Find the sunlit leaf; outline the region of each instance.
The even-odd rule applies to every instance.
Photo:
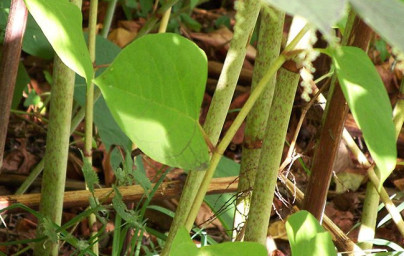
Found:
[[[201,132],[198,121],[207,75],[207,62],[205,54],[192,42],[176,34],[165,33],[145,36],[135,41],[126,47],[103,74],[96,78],[95,82],[100,88],[109,108],[117,123],[129,138],[146,154],[158,161],[171,166],[187,169],[205,169],[209,158],[208,149]]]
[[[332,240],[331,236],[328,232],[324,230],[316,219],[309,212],[305,211],[300,211],[289,216],[286,223],[286,229],[292,251],[292,255],[311,256],[325,256],[337,255]]]
[[[333,59],[339,82],[350,109],[363,134],[367,146],[381,173],[380,181],[384,181],[395,167],[397,154],[394,127],[392,119],[392,110],[387,93],[382,81],[370,59],[364,51],[359,48],[346,46],[340,49],[333,54]]]
[[[73,70],[88,81],[91,81],[93,74],[93,69],[89,54],[84,39],[82,31],[82,17],[80,9],[72,3],[66,0],[54,0],[50,1],[46,0],[25,0],[26,6],[36,21],[55,51],[66,66]]]

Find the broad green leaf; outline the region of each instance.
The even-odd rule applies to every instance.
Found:
[[[177,233],[172,245],[172,248],[170,252],[170,256],[183,256],[185,252],[189,256],[229,256],[227,255],[236,256],[252,255],[257,256],[264,256],[268,255],[266,248],[262,245],[258,243],[250,242],[226,242],[218,244],[197,248],[190,238],[185,228],[180,228]]]
[[[53,58],[54,54],[52,47],[45,36],[41,29],[31,15],[28,15],[27,26],[24,35],[22,47],[22,50],[27,53],[34,56],[40,57],[45,59],[49,59]]]
[[[80,9],[72,3],[67,0],[54,0],[50,1],[46,0],[25,0],[26,6],[45,35],[57,54],[64,63],[67,66],[81,76],[86,78],[87,82],[91,81],[93,74],[93,69],[89,54],[84,39],[82,31],[82,17]]]
[[[382,182],[387,178],[396,165],[396,160],[397,154],[394,127],[392,119],[392,110],[388,96],[382,81],[370,59],[364,51],[358,48],[345,46],[340,49],[333,54],[333,59],[339,82],[345,97],[353,115],[360,129],[362,130],[364,138],[369,150],[381,173],[380,178]]]
[[[402,52],[404,52],[404,34],[401,29],[404,27],[404,19],[401,18],[404,16],[404,2],[397,0],[349,0],[351,4],[354,9],[369,26],[370,26],[388,42],[393,46],[398,48]]]
[[[12,102],[11,108],[13,109],[17,109],[22,97],[24,89],[26,88],[28,83],[30,82],[30,78],[23,64],[20,62],[19,64],[17,76],[15,84],[14,92]]]
[[[333,24],[334,25],[344,16],[346,4],[346,0],[320,0],[322,1],[314,0],[291,0],[287,1],[283,0],[264,0],[264,2],[271,4],[271,5],[292,15],[298,15],[303,17],[321,31],[327,40],[333,41],[334,36],[332,28]]]
[[[332,240],[331,235],[323,229],[316,219],[307,211],[300,211],[289,216],[286,223],[286,229],[292,251],[292,255],[307,256],[326,256],[337,255]]]
[[[118,126],[108,108],[102,95],[94,104],[94,122],[100,137],[106,148],[109,149],[111,145],[118,145],[123,147],[127,150],[131,149],[131,143],[129,139],[123,132],[119,126]],[[111,42],[98,35],[96,38],[96,65],[102,65],[109,64],[113,61],[120,51],[121,49]],[[74,98],[82,107],[85,105],[86,83],[84,79],[76,75],[76,81],[74,93]],[[97,70],[96,74],[101,74],[105,68],[101,68]],[[118,159],[121,159],[120,154]]]
[[[93,81],[100,87],[109,108],[117,123],[129,138],[146,154],[160,162],[175,167],[198,170],[205,169],[209,160],[208,150],[198,123],[200,107],[202,101],[207,75],[207,63],[205,54],[192,42],[176,34],[165,33],[145,36],[135,41],[122,50],[118,56],[105,72]]]

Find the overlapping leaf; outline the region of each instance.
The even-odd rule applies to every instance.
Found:
[[[86,78],[87,82],[91,81],[93,74],[92,64],[90,58],[84,39],[82,31],[82,17],[81,12],[78,7],[66,0],[54,0],[50,1],[46,0],[25,0],[26,6],[43,32],[57,54],[64,64],[81,76]]]
[[[332,40],[333,38],[332,26],[336,24],[344,15],[345,12],[346,0],[320,0],[322,1],[314,0],[291,0],[287,1],[283,0],[263,0],[270,4],[278,9],[282,10],[292,15],[298,15],[304,17],[308,21],[319,29],[325,36],[328,40]]]
[[[208,150],[198,123],[200,107],[202,101],[207,75],[207,62],[205,54],[192,42],[178,35],[166,33],[144,36],[127,46],[104,73],[95,80],[101,91],[117,123],[133,142],[145,153],[156,160],[165,164],[186,169],[205,169],[209,158]]]
[[[333,55],[333,59],[339,82],[348,104],[355,119],[362,131],[367,146],[381,173],[381,180],[384,181],[395,167],[397,154],[394,127],[392,119],[392,110],[388,96],[382,81],[370,59],[364,51],[356,47],[350,47],[346,46],[337,51]]]
[[[397,48],[402,52],[404,52],[404,35],[403,31],[404,23],[404,19],[402,18],[404,15],[404,2],[397,0],[349,0],[351,4],[355,10],[367,24],[369,24],[376,32],[382,36],[392,45]]]

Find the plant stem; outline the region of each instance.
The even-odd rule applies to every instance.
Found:
[[[15,194],[16,195],[20,195],[25,193],[38,176],[42,171],[44,167],[44,159],[41,159],[40,161],[30,173],[26,178],[24,181],[17,190]],[[80,108],[76,115],[72,118],[71,123],[70,135],[73,133],[84,118],[85,112],[85,108]],[[101,94],[100,90],[95,90],[94,95],[94,102],[99,98]]]
[[[232,98],[245,56],[247,47],[249,43],[259,12],[261,5],[261,1],[249,0],[238,0],[235,5],[237,13],[236,16],[236,23],[234,27],[234,36],[231,42],[218,83],[204,126],[205,131],[213,145],[216,145]],[[163,256],[169,255],[172,242],[179,228],[185,225],[186,219],[193,204],[196,194],[205,174],[205,171],[190,171],[186,181],[176,213],[164,248],[161,254]]]
[[[85,160],[92,165],[92,153],[93,131],[93,120],[94,112],[93,114],[94,100],[94,84],[89,80],[87,87],[86,93],[85,112],[85,127],[84,154]],[[92,63],[95,63],[96,47],[96,32],[98,5],[98,0],[90,0],[89,26],[88,46],[90,58]],[[94,214],[90,214],[88,219],[89,221],[89,226],[92,236],[97,236],[96,215]],[[92,250],[97,256],[99,252],[98,240],[92,246]]]
[[[21,53],[22,41],[26,26],[28,12],[23,0],[13,0],[11,3],[4,40],[0,65],[0,170],[3,163],[4,150],[7,134],[7,130],[9,121],[10,111],[13,95]]]
[[[58,56],[55,56],[54,65],[54,82],[51,93],[49,121],[47,138],[46,143],[47,146],[44,158],[44,173],[43,173],[41,194],[47,196],[41,197],[40,206],[40,211],[43,216],[57,225],[61,225],[61,221],[63,206],[63,198],[64,194],[68,153],[72,110],[75,73],[64,64]],[[48,255],[58,256],[58,243],[53,241],[45,241],[45,244],[37,243],[33,254],[37,256]],[[46,219],[38,219],[37,237],[45,236],[46,232],[44,224]],[[80,0],[71,1],[80,8],[82,4]]]
[[[162,33],[166,32],[167,27],[169,20],[172,8],[171,7],[167,9],[164,13],[160,23],[160,27],[159,28],[158,33]]]
[[[297,44],[310,28],[306,25],[285,49],[276,59],[263,77],[242,108],[231,126],[217,147],[212,157],[208,170],[207,170],[202,183],[198,191],[187,219],[185,226],[189,231],[194,222],[200,207],[201,207],[203,200],[215,170],[221,157],[228,146],[254,104],[265,88],[271,78],[275,75],[278,70],[288,58],[285,56],[292,57],[289,51],[293,50]],[[276,95],[276,87],[275,89],[275,97]],[[250,212],[251,214],[252,207],[251,206]],[[254,198],[254,193],[253,194],[253,200]],[[284,141],[283,137],[282,141]]]
[[[306,193],[306,196],[302,208],[307,210],[311,213],[321,222],[325,206],[328,189],[331,180],[333,164],[338,150],[348,109],[344,95],[337,81],[335,73],[332,79],[328,102],[323,117],[323,124],[320,133],[320,138],[316,147],[313,159],[312,171]],[[349,15],[342,44],[345,45],[357,46],[366,51],[371,37],[371,29],[363,22],[351,11]]]
[[[378,185],[368,182],[367,187],[365,200],[363,206],[361,224],[358,236],[358,241],[364,241],[373,239],[375,234],[376,223],[378,208],[379,201],[380,197],[376,187],[374,187]],[[396,140],[400,133],[404,120],[404,100],[399,99],[393,111],[393,122],[395,126],[396,136]],[[370,249],[373,247],[373,243],[369,242],[361,242],[360,245],[362,249]],[[404,79],[400,86],[400,94],[404,94]],[[377,165],[374,171],[376,174],[376,178],[380,177],[378,172]],[[387,209],[392,207],[387,208],[388,202],[385,203]],[[372,174],[371,172],[369,176],[371,178]],[[392,217],[394,214],[391,213]],[[380,186],[382,189],[384,187]]]
[[[238,192],[246,191],[253,187],[260,154],[263,137],[264,137],[266,124],[271,106],[276,80],[276,74],[269,81],[261,95],[257,100],[247,117],[243,143],[242,156]],[[257,46],[257,56],[255,60],[254,70],[251,90],[254,90],[275,59],[279,56],[283,30],[284,18],[285,14],[282,12],[265,5],[262,5],[260,13],[260,17],[259,36]],[[241,228],[245,224],[249,209],[251,197],[251,192],[245,196],[238,198],[236,202],[236,208],[233,227],[235,231],[233,239],[237,236],[237,229]],[[237,240],[242,240],[239,236]]]
[[[100,34],[103,38],[107,38],[112,22],[118,0],[112,0],[108,2],[108,5],[105,17],[104,19],[103,28]]]
[[[61,219],[63,203],[64,187],[65,183],[70,131],[70,120],[72,108],[73,94],[75,75],[74,71],[70,70],[56,55],[54,63],[54,83],[52,87],[52,93],[50,105],[50,110],[48,131],[46,143],[47,146],[44,158],[44,174],[43,172],[41,195],[47,195],[41,198],[40,207],[41,214],[59,226],[61,223]],[[45,255],[58,255],[58,244],[54,242],[48,241],[44,244],[38,243],[33,254],[38,256]],[[44,224],[44,220],[38,220],[37,237],[45,236]]]
[[[153,15],[154,16],[150,17],[146,23],[137,34],[136,38],[139,38],[150,32],[155,26],[159,20],[162,15],[175,4],[179,1],[177,0],[167,0]]]

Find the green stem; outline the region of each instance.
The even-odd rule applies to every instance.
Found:
[[[247,117],[246,125],[244,135],[244,140],[242,152],[242,157],[238,189],[239,193],[245,191],[253,187],[261,149],[261,145],[265,132],[266,124],[271,106],[276,80],[274,75],[269,81],[261,95],[257,100]],[[257,56],[255,62],[251,90],[254,90],[275,59],[279,56],[284,22],[284,13],[271,8],[269,6],[263,5],[260,12],[260,18],[259,35],[257,47]],[[240,228],[245,224],[249,209],[251,194],[249,192],[246,196],[238,198],[236,202],[236,208],[233,226],[235,231]],[[243,240],[238,235],[237,240]],[[233,238],[237,235],[236,231]]]
[[[93,131],[93,120],[94,112],[93,114],[94,100],[94,85],[92,82],[88,82],[86,93],[85,114],[85,129],[84,152],[85,160],[92,165],[92,153]],[[98,5],[98,0],[90,0],[89,26],[88,46],[90,58],[93,64],[95,62],[96,36],[96,32]],[[96,215],[92,213],[89,217],[89,227],[92,232],[91,233],[92,236],[97,236],[98,232],[96,228]],[[92,246],[92,250],[97,256],[99,252],[99,248],[97,240]]]
[[[71,70],[56,56],[54,63],[54,83],[52,87],[52,93],[50,105],[50,111],[48,131],[46,145],[47,145],[44,160],[44,173],[43,173],[41,194],[46,196],[41,197],[40,206],[40,211],[42,215],[59,226],[61,223],[61,218],[63,206],[63,200],[67,163],[70,132],[70,120],[72,108],[75,73]],[[38,243],[33,254],[38,256],[45,255],[52,255],[56,256],[58,253],[58,243],[48,241],[44,244]],[[37,237],[41,237],[46,234],[44,227],[44,218],[38,221]]]
[[[298,73],[292,72],[283,68],[279,70],[272,104],[266,127],[265,137],[263,143],[254,185],[249,214],[245,232],[245,241],[253,241],[265,244],[267,235],[267,229],[272,208],[272,205],[279,167],[281,160],[288,125],[296,91],[300,77]],[[291,27],[291,32],[296,30],[301,26],[295,17]],[[308,40],[307,39],[300,43],[304,47],[306,47]],[[305,25],[306,33],[309,27]]]
[[[101,34],[102,37],[107,38],[112,22],[112,21],[115,11],[117,3],[118,0],[113,0],[109,1],[105,17],[104,19],[103,28],[100,34]]]
[[[258,84],[254,91],[252,91],[250,96],[239,113],[224,137],[217,147],[212,157],[208,170],[207,170],[202,183],[198,191],[187,219],[185,227],[189,230],[191,229],[201,205],[214,173],[221,157],[228,146],[249,112],[270,80],[287,59],[286,55],[290,55],[289,51],[293,50],[297,44],[310,28],[306,25],[288,46],[287,46],[282,54],[278,56],[269,69]],[[282,141],[284,141],[284,135]]]
[[[219,138],[236,85],[246,53],[246,49],[249,43],[259,12],[261,5],[261,1],[250,0],[236,1],[236,23],[234,27],[234,36],[231,42],[218,83],[204,126],[205,131],[213,145],[216,145]],[[205,171],[190,171],[186,181],[176,213],[164,248],[161,255],[165,256],[169,254],[173,240],[179,228],[185,225],[186,220],[193,204],[196,194],[205,174]]]
[[[162,33],[166,32],[167,27],[169,20],[172,8],[171,7],[169,8],[165,11],[161,20],[159,29],[158,33]]]
[[[29,188],[38,176],[42,171],[44,167],[44,159],[41,159],[41,160],[30,173],[26,178],[24,181],[17,190],[15,194],[18,195],[24,194]],[[85,112],[85,108],[80,108],[80,109],[72,119],[71,124],[70,135],[75,131],[84,118]],[[99,98],[101,94],[100,90],[95,90],[94,97],[94,102]]]
[[[156,25],[160,19],[161,16],[169,9],[175,4],[179,1],[177,0],[168,0],[152,15],[154,16],[150,17],[146,23],[137,34],[136,38],[139,38],[150,32]]]

